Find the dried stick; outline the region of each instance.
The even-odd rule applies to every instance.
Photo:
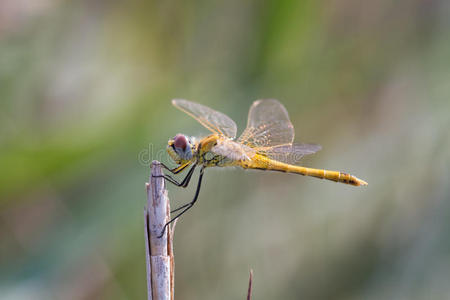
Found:
[[[153,161],[149,181],[146,185],[147,193],[147,206],[144,213],[145,217],[145,233],[146,253],[148,300],[173,300],[174,294],[174,265],[173,246],[172,239],[174,226],[165,231],[164,235],[160,238],[158,238],[166,223],[170,218],[170,206],[164,179],[160,177],[153,177],[162,175],[161,164],[157,161]]]

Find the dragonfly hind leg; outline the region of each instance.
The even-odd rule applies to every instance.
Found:
[[[170,212],[175,212],[181,210],[183,210],[165,224],[163,229],[159,237],[159,238],[163,236],[166,229],[168,225],[169,225],[182,215],[191,208],[192,208],[196,201],[197,201],[199,193],[204,172],[204,168],[201,168],[199,177],[196,191],[194,197],[192,201]],[[194,169],[193,167],[189,172]]]

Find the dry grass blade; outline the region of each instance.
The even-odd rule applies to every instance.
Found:
[[[254,270],[250,269],[249,281],[248,290],[247,296],[247,300],[251,300],[252,290],[253,273],[253,271]]]

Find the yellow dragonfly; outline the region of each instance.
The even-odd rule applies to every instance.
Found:
[[[200,165],[200,173],[196,191],[192,201],[172,211],[182,211],[167,223],[165,227],[193,206],[198,197],[205,168],[212,167],[228,167],[237,166],[246,169],[272,170],[309,176],[357,186],[367,185],[366,182],[350,174],[337,171],[311,168],[295,165],[304,155],[313,154],[321,149],[320,145],[294,143],[294,129],[284,106],[278,101],[274,99],[257,100],[251,105],[248,116],[247,126],[239,138],[235,140],[237,129],[235,122],[224,114],[203,105],[182,99],[174,99],[171,104],[192,117],[209,130],[212,134],[200,139],[182,134],[178,134],[168,141],[167,151],[169,155],[178,166],[172,169],[162,164],[162,166],[173,174],[177,174],[185,170],[188,166],[192,166],[184,179],[180,182],[167,175],[161,175],[168,181],[178,186],[187,187],[196,167]]]

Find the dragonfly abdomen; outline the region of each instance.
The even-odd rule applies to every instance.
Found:
[[[271,170],[298,174],[306,176],[310,176],[314,177],[357,186],[363,185],[367,185],[366,182],[352,175],[343,172],[320,169],[309,168],[305,167],[287,164],[279,161],[273,160],[264,156],[256,154],[251,160],[246,162],[242,162],[242,166],[245,168]]]

